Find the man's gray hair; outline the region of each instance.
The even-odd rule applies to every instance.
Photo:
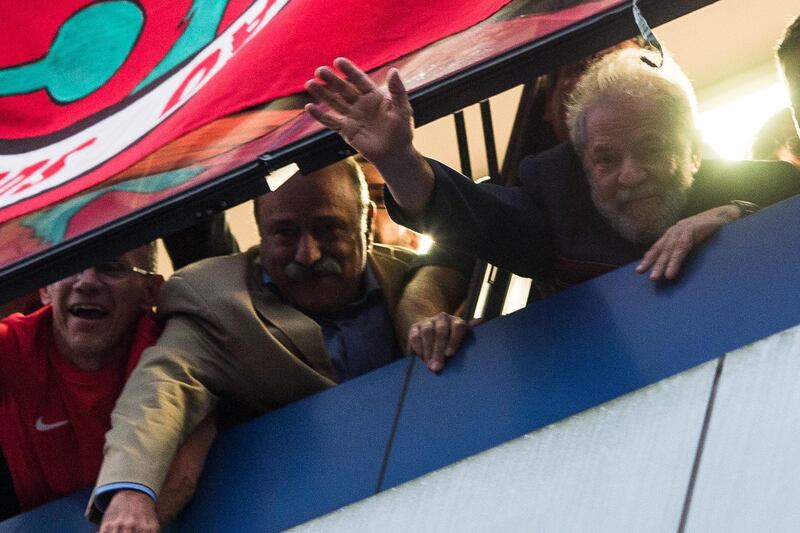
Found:
[[[361,167],[354,157],[350,157],[335,164],[340,166],[350,179],[353,188],[357,195],[359,203],[359,210],[362,221],[362,224],[366,224],[366,219],[370,201],[368,187],[364,173]]]
[[[696,109],[696,98],[691,83],[676,62],[665,52],[664,63],[661,68],[650,66],[641,59],[645,55],[654,65],[659,62],[658,54],[649,50],[628,48],[624,48],[605,55],[590,65],[578,81],[568,100],[566,120],[572,142],[579,154],[583,151],[586,141],[585,121],[587,113],[599,102],[608,97],[620,97],[646,100],[656,111],[668,113],[677,128],[692,139],[696,137],[695,121]]]

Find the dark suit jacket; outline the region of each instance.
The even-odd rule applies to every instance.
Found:
[[[580,161],[571,146],[565,144],[524,160],[520,167],[521,186],[508,187],[484,183],[477,185],[443,164],[430,160],[435,176],[434,194],[426,214],[419,219],[411,220],[404,217],[391,196],[386,194],[388,211],[399,223],[430,234],[444,246],[450,246],[520,275],[533,278],[552,277],[564,260],[587,264],[587,269],[598,263],[607,268],[624,264],[642,256],[647,248],[629,242],[612,229],[594,207],[588,185]]]
[[[223,397],[251,412],[265,412],[333,386],[334,370],[326,354],[320,326],[301,312],[289,305],[263,285],[257,251],[255,247],[246,253],[204,260],[177,272],[163,287],[159,301],[159,315],[167,319],[166,327],[157,344],[144,352],[139,365],[128,381],[112,415],[112,428],[106,436],[105,455],[97,486],[117,482],[141,483],[158,493],[177,449],[185,438]],[[399,298],[408,256],[387,247],[376,247],[368,256],[391,314]]]
[[[435,175],[434,193],[426,214],[416,220],[405,217],[387,190],[385,200],[390,214],[398,223],[432,235],[437,242],[557,289],[585,280],[641,258],[649,247],[630,242],[614,231],[597,210],[592,200],[589,185],[578,156],[570,144],[563,144],[542,153],[525,158],[519,168],[520,186],[508,187],[483,183],[477,185],[457,172],[434,160],[429,160]],[[689,194],[683,216],[689,216],[736,199],[752,201],[763,206],[800,191],[800,177],[795,169],[783,162],[739,162],[732,164],[704,161]]]

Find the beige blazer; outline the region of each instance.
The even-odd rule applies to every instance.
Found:
[[[133,482],[143,484],[158,493],[178,447],[204,417],[214,409],[220,397],[229,398],[247,410],[263,413],[335,385],[334,370],[325,350],[321,328],[312,320],[282,300],[263,285],[257,247],[245,253],[209,259],[189,266],[175,273],[163,287],[159,300],[159,315],[167,320],[165,329],[157,344],[145,351],[139,364],[127,383],[112,414],[112,427],[105,437],[104,460],[97,483],[97,487],[116,482]],[[392,314],[399,298],[407,263],[412,254],[377,245],[367,256]]]

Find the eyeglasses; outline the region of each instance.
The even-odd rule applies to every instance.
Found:
[[[96,275],[101,281],[108,282],[113,282],[118,281],[127,277],[134,273],[147,276],[155,275],[157,273],[134,266],[122,261],[106,261],[93,266]]]

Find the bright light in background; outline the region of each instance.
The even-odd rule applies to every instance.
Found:
[[[699,125],[705,143],[717,153],[712,156],[727,159],[748,159],[754,137],[765,121],[778,111],[789,106],[788,94],[782,83],[777,83],[743,96],[700,114]]]
[[[430,236],[422,234],[421,236],[417,250],[417,253],[421,255],[423,254],[427,254],[434,242]]]

